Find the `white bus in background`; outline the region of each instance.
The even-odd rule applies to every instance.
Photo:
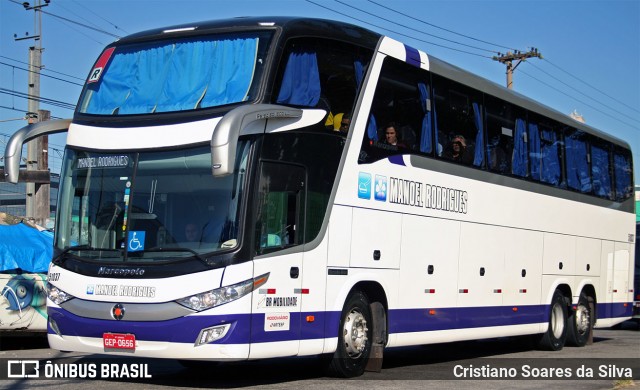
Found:
[[[632,157],[628,144],[519,95],[389,38],[352,25],[324,20],[295,18],[242,18],[149,31],[129,36],[108,46],[91,69],[73,119],[31,125],[15,133],[5,154],[9,181],[15,181],[22,142],[43,133],[68,130],[56,225],[55,250],[48,281],[48,330],[50,347],[60,350],[193,360],[232,360],[328,354],[333,374],[352,377],[380,367],[384,348],[516,335],[534,335],[543,349],[559,350],[566,344],[585,346],[594,326],[609,327],[631,317],[633,296],[634,209]]]

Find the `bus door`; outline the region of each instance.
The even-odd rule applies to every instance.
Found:
[[[269,281],[253,294],[250,358],[297,355],[300,335],[300,313],[302,292],[301,288],[303,256],[301,245],[304,241],[304,214],[306,199],[306,170],[303,166],[278,162],[262,161],[260,168],[255,219],[256,256],[254,260],[254,276],[269,273]],[[280,343],[275,348],[272,342]]]
[[[607,272],[604,277],[605,281],[605,293],[604,300],[599,300],[599,307],[598,318],[612,318],[625,316],[626,314],[624,303],[628,303],[627,294],[629,287],[629,262],[630,258],[629,249],[629,244],[615,242],[604,241],[602,248],[602,260],[607,265],[602,269]]]

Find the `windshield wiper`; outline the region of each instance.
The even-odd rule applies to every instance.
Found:
[[[154,247],[152,248],[143,250],[146,252],[188,252],[192,254],[198,259],[206,265],[209,265],[206,259],[203,257],[197,252],[191,249],[182,247],[168,248],[158,247]]]
[[[87,244],[82,244],[84,245],[79,245],[71,246],[63,250],[56,258],[57,259],[58,259],[71,251],[78,251],[83,250],[98,251],[119,252],[121,251],[121,249],[117,249],[113,248],[114,249],[106,248],[99,248],[93,247]]]

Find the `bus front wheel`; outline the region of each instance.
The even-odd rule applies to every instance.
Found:
[[[334,376],[343,377],[354,377],[362,375],[364,371],[371,351],[372,343],[372,333],[373,323],[369,300],[363,292],[359,291],[355,291],[348,298],[342,310],[338,338],[338,345],[329,366],[329,373]]]
[[[568,310],[565,298],[561,291],[557,290],[554,293],[551,303],[551,307],[548,322],[548,328],[546,332],[541,335],[538,341],[538,346],[540,349],[552,351],[560,351],[564,346],[567,338],[568,318]]]

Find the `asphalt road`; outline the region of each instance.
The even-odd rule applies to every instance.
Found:
[[[605,389],[640,388],[640,329],[634,322],[626,322],[621,329],[597,329],[594,333],[594,343],[583,348],[567,347],[557,352],[538,351],[534,348],[530,338],[524,337],[453,343],[385,350],[382,372],[367,372],[362,377],[348,380],[329,378],[324,375],[322,361],[317,358],[292,358],[207,365],[186,369],[174,360],[115,358],[109,356],[65,353],[49,349],[45,337],[15,337],[0,333],[0,375],[6,379],[8,366],[12,364],[12,375],[19,371],[15,361],[39,361],[39,378],[13,378],[0,380],[0,388],[9,389],[63,386],[67,389],[86,389],[89,385],[92,390],[123,388],[129,389],[196,388],[325,389],[405,389],[410,388],[467,389],[543,389],[554,388]],[[59,378],[53,379],[44,374],[46,361],[52,362],[47,373]],[[91,376],[92,372],[96,378],[74,380],[74,376]],[[111,379],[101,379],[106,372]]]

